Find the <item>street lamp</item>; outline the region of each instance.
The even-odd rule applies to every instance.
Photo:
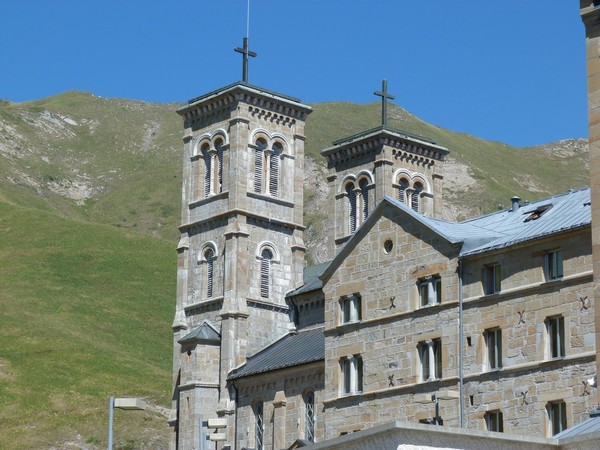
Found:
[[[439,414],[439,400],[451,400],[460,398],[460,394],[458,391],[450,390],[441,390],[431,394],[414,394],[414,401],[421,404],[435,402],[435,408],[434,425],[442,425],[443,421]]]
[[[109,420],[108,443],[108,450],[113,450],[113,431],[114,409],[117,408],[125,410],[145,410],[146,406],[145,401],[141,399],[137,398],[116,398],[111,396],[109,399]]]

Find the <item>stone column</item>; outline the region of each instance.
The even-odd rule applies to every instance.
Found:
[[[273,415],[273,450],[279,450],[287,448],[285,436],[286,436],[286,399],[284,391],[277,391],[273,403],[274,410]]]
[[[589,152],[590,181],[592,212],[592,246],[594,299],[596,305],[600,305],[600,107],[600,8],[595,7],[596,1],[588,0],[580,0],[581,16],[585,26],[586,38],[587,77],[588,99]],[[595,307],[596,350],[596,374],[600,373],[600,307]]]

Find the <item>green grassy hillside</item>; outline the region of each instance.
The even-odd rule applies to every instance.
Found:
[[[108,396],[143,396],[151,403],[168,407],[171,375],[172,337],[170,327],[174,312],[176,255],[171,242],[112,227],[68,220],[43,211],[0,203],[0,323],[0,449],[41,449],[78,439],[89,444],[106,445]],[[166,448],[166,417],[154,411],[117,415],[115,441],[141,448],[152,442],[151,448]]]

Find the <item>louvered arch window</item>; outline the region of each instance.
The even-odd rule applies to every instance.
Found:
[[[348,197],[349,207],[348,215],[349,223],[349,233],[353,233],[356,229],[357,225],[357,210],[356,193],[355,188],[353,183],[347,183],[345,189]]]
[[[414,211],[419,212],[420,195],[423,190],[423,186],[420,182],[416,182],[413,187],[413,191],[411,197],[411,206]]]
[[[275,142],[272,147],[272,152],[270,156],[270,163],[269,186],[269,192],[271,196],[277,197],[279,193],[279,183],[280,166],[281,156],[283,152],[283,146],[279,143]]]
[[[210,248],[205,251],[204,255],[206,262],[206,297],[209,298],[213,296],[214,272],[214,251]]]
[[[407,192],[406,192],[409,186],[409,185],[408,181],[404,178],[399,179],[398,188],[398,197],[399,201],[406,204],[407,202]]]
[[[263,139],[257,139],[255,149],[254,174],[254,192],[261,193],[263,189],[264,169],[264,156],[267,145],[266,141]]]
[[[205,198],[209,196],[211,192],[211,155],[209,149],[209,144],[204,144],[202,148],[202,155],[204,162],[205,166],[204,179],[204,196]]]
[[[223,143],[220,139],[215,142],[216,154],[216,174],[215,179],[216,183],[215,190],[216,193],[222,193],[223,183]]]
[[[260,294],[262,298],[269,298],[270,277],[271,265],[272,260],[273,256],[272,252],[268,249],[263,249],[261,253],[260,278]]]
[[[362,221],[366,220],[369,213],[369,209],[368,186],[368,179],[362,179],[359,184],[360,191],[361,195],[361,217]]]

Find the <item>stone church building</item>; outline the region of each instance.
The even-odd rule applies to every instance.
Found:
[[[321,152],[329,170],[331,261],[306,267],[303,234],[304,127],[311,108],[299,100],[240,81],[191,100],[178,111],[184,122],[183,183],[173,355],[172,449],[201,449],[200,438],[224,433],[224,441],[203,448],[258,449],[331,448],[320,442],[338,442],[396,421],[414,425],[416,431],[460,429],[488,439],[503,433],[543,441],[586,421],[598,403],[596,384],[596,341],[593,279],[591,190],[568,191],[527,205],[514,197],[507,209],[458,223],[441,220],[444,162],[449,150],[425,138],[386,126],[387,85],[382,88],[382,126],[338,140]],[[226,428],[209,429],[204,421],[215,418],[225,419]],[[341,443],[339,448],[369,448],[364,443],[355,447]]]

